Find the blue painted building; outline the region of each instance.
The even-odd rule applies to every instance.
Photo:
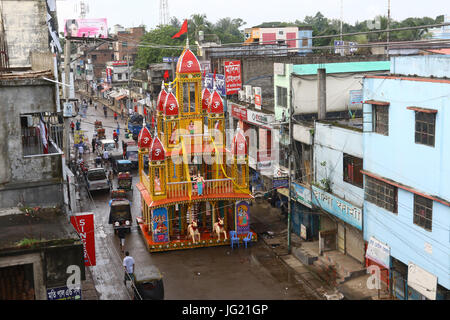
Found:
[[[450,82],[450,56],[407,56],[392,58],[390,74],[384,75],[372,75],[364,77],[363,86],[364,103],[363,108],[363,167],[364,181],[363,234],[365,242],[378,243],[388,254],[388,265],[378,265],[376,261],[385,261],[380,250],[366,250],[366,265],[374,264],[381,266],[394,296],[400,299],[449,299],[450,279]]]

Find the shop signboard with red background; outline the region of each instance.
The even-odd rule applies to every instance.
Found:
[[[94,215],[91,211],[90,213],[81,213],[71,216],[70,220],[75,229],[80,236],[81,240],[83,244],[84,252],[84,256],[85,266],[96,266],[95,244],[94,223]]]
[[[226,89],[226,93],[227,95],[234,94],[238,93],[239,89],[240,91],[242,86],[241,75],[241,65],[239,60],[234,60],[236,61],[225,61],[224,64],[225,77]]]
[[[244,108],[232,103],[230,103],[231,107],[231,111],[232,117],[236,118],[243,121],[247,121],[247,109]]]

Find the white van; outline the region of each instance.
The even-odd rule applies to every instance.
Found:
[[[111,187],[110,182],[107,176],[106,171],[104,168],[93,168],[88,170],[86,174],[86,178],[88,185],[88,189],[91,193],[91,191],[102,190],[106,190],[110,191]]]

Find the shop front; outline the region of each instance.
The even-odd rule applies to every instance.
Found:
[[[365,263],[365,248],[362,230],[362,209],[342,199],[315,186],[312,186],[312,202],[315,207],[331,215],[329,218],[326,214],[321,216],[320,221],[320,231],[326,231],[329,233],[334,230],[336,238],[335,241],[335,249],[344,254],[352,257],[361,263]]]

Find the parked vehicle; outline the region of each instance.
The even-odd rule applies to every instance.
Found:
[[[138,153],[139,155],[139,150],[137,146],[130,146],[128,147],[127,148],[126,155],[126,159],[130,161],[133,169],[137,169],[138,168],[139,158]]]
[[[134,296],[134,300],[164,300],[164,290],[163,277],[161,273],[157,267],[153,265],[142,267],[134,269],[135,279],[133,288]]]
[[[95,129],[101,128],[103,127],[102,125],[102,121],[100,121],[96,120],[94,123]]]
[[[113,224],[114,233],[120,228],[126,228],[128,232],[130,232],[132,223],[131,209],[131,205],[130,201],[124,198],[115,198],[110,200],[110,205],[109,224]]]
[[[105,169],[100,167],[101,168],[93,168],[88,170],[85,176],[86,176],[86,180],[88,185],[88,190],[91,191],[102,190],[106,190],[110,191],[111,187],[111,184],[107,176],[106,171]]]

